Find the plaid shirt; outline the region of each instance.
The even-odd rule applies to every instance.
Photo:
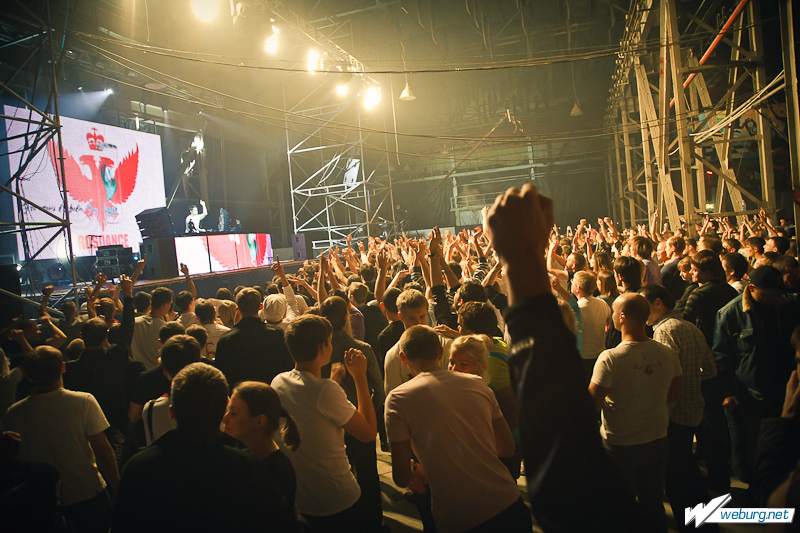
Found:
[[[671,411],[669,421],[691,427],[699,425],[703,417],[704,400],[701,391],[701,381],[712,378],[717,374],[716,365],[711,351],[707,344],[703,333],[694,325],[681,318],[680,314],[674,313],[663,316],[654,326],[654,332],[653,339],[671,348],[678,354],[683,372],[683,392],[681,398]]]

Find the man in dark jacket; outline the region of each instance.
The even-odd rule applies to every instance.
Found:
[[[737,291],[726,282],[724,269],[718,255],[709,250],[701,250],[691,257],[691,267],[692,281],[700,285],[689,296],[683,311],[683,316],[685,320],[696,325],[704,334],[707,343],[711,348],[714,337],[714,326],[717,312],[738,295]]]
[[[115,338],[118,342],[112,345],[108,343],[109,329],[104,318],[93,318],[84,323],[81,329],[81,335],[86,345],[78,360],[66,363],[64,378],[65,389],[91,393],[97,400],[111,426],[106,432],[112,445],[119,447],[132,436],[129,431],[128,410],[137,377],[145,370],[142,362],[130,361],[129,350],[134,330],[134,310],[131,280],[123,275],[121,281],[123,296],[123,318]]]
[[[372,348],[366,343],[353,338],[344,330],[348,315],[348,304],[342,297],[332,296],[325,300],[320,307],[320,312],[323,317],[329,320],[333,329],[331,363],[321,368],[321,378],[331,377],[339,382],[351,403],[358,405],[356,385],[352,376],[344,370],[344,361],[345,353],[352,348],[361,351],[367,359],[366,376],[377,417],[382,417],[385,396],[381,372]],[[379,476],[377,470],[377,457],[375,442],[364,443],[345,431],[346,453],[362,492],[361,497],[365,512],[369,512],[369,522],[376,531],[380,529],[382,518],[381,489]],[[340,370],[332,371],[334,364]],[[345,373],[336,375],[341,371]]]
[[[794,329],[800,322],[800,302],[792,295],[784,296],[786,290],[780,272],[769,266],[762,266],[750,273],[750,283],[744,292],[720,310],[717,320],[713,348],[721,383],[721,394],[730,430],[734,473],[743,481],[749,483],[753,480],[757,442],[761,420],[769,416],[779,416],[782,410],[787,382],[796,366],[790,338]]]
[[[294,365],[284,341],[283,332],[280,328],[266,324],[259,319],[258,312],[261,307],[261,297],[257,290],[244,288],[237,296],[238,310],[242,317],[229,332],[225,333],[218,341],[215,359],[215,364],[223,373],[232,387],[242,381],[259,381],[269,384],[276,375],[292,369]]]

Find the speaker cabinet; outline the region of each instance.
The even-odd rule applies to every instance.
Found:
[[[151,280],[170,279],[179,275],[174,239],[170,238],[162,239],[145,239],[140,249],[140,253],[147,254],[145,270],[146,277]]]
[[[22,301],[1,291],[0,293],[0,328],[6,327],[13,318],[20,316],[23,312]],[[17,296],[21,296],[21,286],[19,274],[15,264],[9,264],[5,265],[0,265],[0,288]]]
[[[167,238],[175,235],[168,209],[164,207],[145,210],[135,216],[143,239]]]
[[[292,234],[293,261],[304,261],[310,258],[313,259],[314,255],[312,248],[312,239],[306,233]]]

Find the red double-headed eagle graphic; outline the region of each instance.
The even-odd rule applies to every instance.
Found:
[[[139,153],[138,146],[132,151],[128,153],[119,165],[112,159],[101,154],[103,137],[98,135],[95,128],[94,132],[87,135],[90,150],[99,151],[95,154],[81,155],[77,161],[65,150],[63,151],[66,189],[69,195],[77,202],[89,204],[85,211],[89,218],[97,218],[103,231],[105,230],[107,216],[114,214],[117,206],[126,202],[135,188],[138,170],[138,161]],[[57,148],[52,140],[48,144],[48,152],[57,176],[61,174],[61,168],[57,154]],[[89,176],[84,171],[88,170]]]

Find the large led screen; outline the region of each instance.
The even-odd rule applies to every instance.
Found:
[[[160,137],[156,135],[69,118],[61,117],[64,166],[74,252],[76,256],[90,256],[99,246],[122,245],[138,252],[141,236],[135,216],[146,209],[166,206]],[[60,167],[55,139],[35,155],[18,182],[21,196],[53,213],[63,217],[64,211],[59,185]],[[6,119],[10,170],[13,176],[19,169],[22,158],[31,155],[25,146],[26,137],[12,138],[26,132],[31,127],[28,123]],[[37,258],[66,257],[67,248],[64,236],[60,236],[47,246]],[[26,232],[32,249],[39,250],[57,231],[51,228]],[[53,222],[53,218],[31,205],[23,204],[25,222]],[[5,106],[5,115],[35,120],[42,118],[26,109]],[[20,211],[14,201],[15,220],[20,221]],[[18,235],[18,247],[22,251],[22,239]]]
[[[205,274],[211,272],[223,272],[232,270],[270,265],[272,260],[271,236],[267,234],[251,234],[202,234],[194,236],[178,237],[174,238],[177,262],[186,264],[191,274]]]

